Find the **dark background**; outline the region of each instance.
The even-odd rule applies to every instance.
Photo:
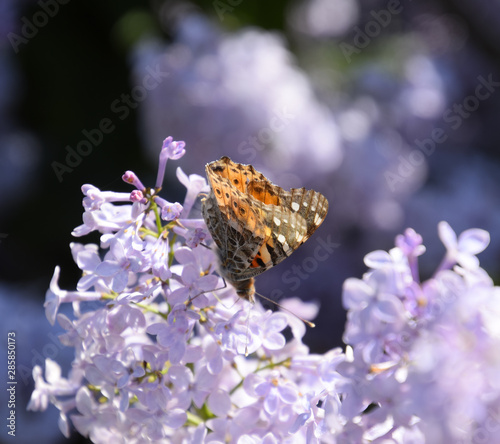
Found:
[[[122,120],[116,119],[109,105],[131,89],[141,64],[133,59],[138,44],[145,38],[155,38],[166,50],[180,39],[179,30],[185,18],[198,13],[224,37],[251,27],[280,33],[292,59],[292,65],[306,76],[318,102],[328,107],[337,123],[345,119],[344,110],[356,102],[362,110],[377,105],[380,115],[364,138],[341,138],[342,162],[328,173],[314,174],[298,184],[321,190],[330,200],[330,216],[316,236],[331,237],[340,246],[330,259],[316,268],[291,295],[322,302],[316,330],[308,332],[305,339],[315,353],[340,345],[345,316],[341,306],[341,283],[349,277],[364,273],[363,256],[373,249],[391,249],[394,237],[409,225],[422,233],[429,252],[421,268],[424,278],[436,267],[444,250],[437,237],[436,222],[447,219],[457,232],[476,226],[491,232],[492,244],[480,261],[493,278],[498,278],[499,234],[499,130],[500,93],[492,93],[434,153],[426,158],[415,182],[403,192],[373,222],[367,209],[376,206],[392,193],[374,191],[385,186],[381,178],[388,167],[395,171],[398,156],[414,149],[414,138],[426,139],[435,127],[443,127],[442,111],[426,116],[410,112],[406,99],[415,95],[419,101],[426,90],[411,89],[430,74],[417,67],[431,65],[446,109],[474,94],[480,75],[500,81],[500,7],[497,2],[455,0],[400,2],[402,11],[347,64],[339,43],[353,44],[356,25],[362,29],[373,17],[372,12],[388,9],[389,1],[356,1],[357,17],[342,31],[327,33],[315,32],[314,24],[304,31],[292,17],[301,16],[299,2],[250,0],[223,2],[231,8],[221,21],[213,1],[73,1],[58,5],[59,10],[24,43],[12,45],[12,33],[23,36],[23,25],[41,11],[40,2],[0,0],[0,175],[3,196],[0,202],[0,292],[4,318],[2,331],[17,331],[20,350],[19,362],[27,368],[40,363],[49,332],[56,332],[43,317],[42,303],[55,266],[62,266],[60,288],[73,289],[80,275],[70,255],[71,230],[81,223],[81,184],[90,183],[104,190],[131,191],[121,180],[122,173],[131,168],[144,182],[153,185],[161,139],[156,141],[157,153],[151,155],[149,127],[143,122],[147,100]],[[174,171],[179,164],[187,174],[203,174],[205,163],[223,154],[246,163],[231,146],[200,148],[202,119],[194,118],[186,105],[180,113],[176,103],[183,100],[182,93],[171,100],[162,89],[164,107],[155,111],[168,120],[172,115],[186,123],[164,128],[164,136],[187,141],[187,155],[177,163],[170,162],[164,197],[182,202],[184,190],[176,181]],[[65,163],[67,145],[74,146],[82,139],[82,130],[96,128],[104,117],[113,118],[116,128],[59,182],[52,163]],[[310,246],[258,280],[258,291],[265,294],[284,287],[282,274],[312,254],[316,243],[311,239]],[[18,408],[19,433],[29,422],[43,428],[36,441],[43,443],[60,439],[55,417],[40,422],[41,413],[25,415],[23,405]],[[377,140],[406,140],[406,151],[400,151],[396,141],[383,158],[370,153],[381,153]],[[254,161],[273,178],[272,147]],[[421,54],[411,74],[404,79],[405,61],[412,57],[412,50]],[[28,382],[19,394],[19,404],[27,404],[32,388]],[[71,350],[57,350],[56,359],[68,365],[71,361]],[[298,164],[280,173],[302,177]],[[97,235],[79,242],[98,242]],[[265,73],[266,66],[248,68]],[[253,134],[242,126],[241,134]],[[316,147],[304,146],[305,152]]]

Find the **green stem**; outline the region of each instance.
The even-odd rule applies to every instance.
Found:
[[[272,369],[283,365],[283,366],[287,367],[289,366],[291,362],[291,358],[287,358],[277,363],[270,362],[270,363],[262,367],[255,370],[255,373],[268,369]],[[237,368],[235,368],[235,369],[242,378],[241,381],[228,393],[231,395],[242,386],[245,378],[241,375]]]
[[[163,231],[163,227],[161,221],[160,215],[159,213],[157,204],[153,201],[155,200],[151,200],[151,208],[153,211],[155,215],[156,224],[158,232],[159,233],[161,233]]]
[[[187,426],[197,426],[203,422],[203,420],[198,416],[189,411],[187,411],[187,420],[185,424]]]
[[[174,259],[174,252],[173,250],[174,244],[177,238],[177,234],[175,233],[173,233],[169,243],[169,253],[168,264],[169,268],[171,267]]]

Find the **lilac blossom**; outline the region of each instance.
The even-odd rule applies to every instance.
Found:
[[[131,171],[127,175],[140,189],[143,198],[123,200],[123,196],[85,186],[84,209],[89,221],[75,235],[97,230],[101,235],[100,245],[71,243],[72,256],[83,273],[75,291],[60,290],[58,283],[60,268],[56,269],[46,297],[46,315],[51,324],[57,320],[65,332],[60,338],[62,344],[74,348],[73,368],[66,379],[58,364],[47,358],[44,373],[40,365],[33,368],[35,387],[28,409],[45,410],[51,403],[60,411],[59,428],[68,437],[72,426],[94,442],[141,442],[262,443],[474,442],[478,435],[486,443],[495,443],[494,427],[500,407],[500,330],[498,326],[500,291],[475,257],[489,245],[489,232],[472,228],[457,236],[446,221],[439,224],[439,235],[446,248],[445,257],[432,277],[423,280],[418,268],[426,250],[421,236],[410,228],[396,238],[396,248],[368,253],[364,260],[368,270],[361,279],[349,278],[344,283],[343,302],[348,314],[344,337],[346,349],[335,348],[323,354],[312,354],[302,340],[306,328],[287,312],[267,312],[258,302],[252,307],[217,275],[217,258],[211,249],[199,243],[211,241],[202,220],[186,218],[190,211],[171,220],[160,217],[168,201],[158,196],[161,186],[147,189]],[[191,207],[197,193],[206,187],[203,177],[179,175],[188,190],[182,208]],[[318,305],[291,300],[282,303],[310,320],[318,311]],[[184,145],[167,139],[162,154],[172,160],[184,152]],[[60,305],[71,302],[73,316],[59,313]]]
[[[266,311],[258,303],[253,306],[238,298],[233,288],[224,283],[216,273],[218,265],[215,253],[209,247],[211,240],[203,220],[187,218],[199,193],[208,190],[205,179],[197,175],[188,175],[178,168],[177,177],[186,188],[185,202],[173,204],[159,196],[162,183],[150,189],[130,170],[123,177],[136,188],[128,194],[99,190],[91,185],[83,186],[84,223],[72,233],[79,237],[96,230],[101,236],[99,244],[71,243],[72,257],[82,273],[76,291],[61,290],[58,285],[60,269],[56,268],[46,299],[46,316],[52,324],[57,320],[65,332],[61,337],[62,343],[73,348],[75,355],[70,376],[66,379],[56,363],[47,359],[45,377],[40,366],[33,368],[35,387],[29,409],[45,410],[50,402],[60,410],[60,428],[67,437],[72,423],[78,432],[96,442],[120,441],[133,442],[192,442],[198,438],[201,442],[235,441],[248,442],[300,442],[320,419],[307,421],[307,427],[296,426],[298,416],[304,414],[303,392],[318,400],[328,395],[319,382],[312,377],[322,361],[332,374],[340,361],[310,357],[302,339],[305,329],[292,321],[289,314]],[[175,160],[185,153],[185,144],[166,138],[160,156],[158,178],[163,178],[167,159]],[[68,302],[72,304],[73,316],[59,313],[60,305]],[[291,326],[293,338],[288,342],[283,333],[287,326]],[[318,308],[304,309],[307,317],[314,317]],[[312,406],[314,418],[320,418],[322,409]],[[304,308],[294,302],[297,311]]]
[[[396,239],[396,247],[389,252],[375,251],[364,257],[369,270],[361,279],[349,279],[344,283],[343,302],[349,314],[344,339],[348,346],[346,360],[336,367],[344,377],[340,391],[346,393],[339,412],[349,419],[344,425],[344,434],[347,427],[357,429],[358,442],[386,440],[390,442],[479,442],[494,443],[498,439],[494,429],[500,398],[497,382],[500,369],[499,350],[498,320],[500,291],[480,266],[476,255],[484,250],[489,242],[489,233],[481,229],[468,229],[458,236],[444,220],[439,225],[439,235],[447,250],[444,259],[432,277],[420,282],[417,259],[425,252],[421,236],[410,229]]]

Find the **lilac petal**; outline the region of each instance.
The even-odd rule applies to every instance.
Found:
[[[186,423],[187,419],[187,415],[185,411],[181,409],[173,409],[168,412],[168,415],[165,422],[166,425],[175,429],[181,427]]]
[[[292,434],[296,433],[307,421],[310,417],[311,415],[310,411],[306,413],[299,414],[289,431]]]
[[[99,255],[95,251],[91,251],[88,249],[80,251],[77,255],[77,263],[78,267],[82,270],[90,271],[94,271],[101,262]]]
[[[117,293],[121,293],[126,287],[128,283],[128,272],[124,270],[122,270],[122,271],[116,274],[113,279],[112,286],[112,290],[116,292]]]
[[[116,261],[112,261],[106,260],[101,263],[96,269],[96,273],[100,276],[106,277],[113,276],[121,270],[121,268]]]
[[[404,306],[400,299],[396,296],[390,294],[387,294],[379,296],[379,300],[374,309],[372,313],[372,316],[382,321],[382,322],[391,324],[399,320],[403,320],[405,311]]]
[[[262,444],[278,444],[279,442],[276,438],[273,432],[268,432],[262,439]]]
[[[93,412],[92,411],[93,404],[92,401],[92,397],[89,390],[83,385],[78,391],[75,398],[76,402],[76,407],[79,412],[80,413],[85,416],[92,416]]]
[[[281,331],[287,327],[287,316],[282,313],[275,313],[270,316],[265,325],[267,330],[270,330],[278,332]]]
[[[180,365],[178,366],[171,366],[168,372],[169,377],[177,389],[181,390],[185,390],[191,383],[193,378],[190,370],[186,367]]]
[[[158,322],[148,326],[146,331],[147,331],[148,334],[153,335],[158,335],[162,333],[163,333],[166,328],[165,324],[163,323]]]
[[[94,286],[100,278],[99,276],[91,274],[89,274],[81,277],[77,284],[77,291],[85,291]]]
[[[174,255],[176,260],[181,264],[191,264],[196,262],[196,259],[194,254],[190,248],[186,247],[180,247],[175,251]]]
[[[254,382],[253,390],[256,396],[262,397],[267,395],[271,388],[271,383],[265,380],[260,381],[259,383],[257,378],[252,378],[257,381]],[[245,381],[249,379],[248,376]],[[253,384],[248,384],[251,385]]]
[[[126,254],[125,249],[121,241],[117,240],[112,240],[110,244],[110,251],[113,255],[115,259],[119,262],[127,258]]]
[[[186,265],[183,270],[182,273],[182,278],[183,282],[185,285],[189,285],[193,283],[199,278],[199,274],[196,270],[194,266],[190,265]]]
[[[278,387],[278,391],[281,399],[285,402],[289,404],[292,404],[296,402],[298,397],[297,392],[297,390],[290,384],[286,384],[284,385],[279,385]]]
[[[44,305],[45,311],[45,315],[51,325],[54,325],[57,313],[61,302],[59,296],[53,292],[50,289],[46,292]]]
[[[216,375],[222,371],[223,367],[223,363],[222,352],[219,345],[213,341],[207,345],[206,349],[207,369],[211,374]]]
[[[207,433],[207,428],[205,424],[206,423],[201,423],[195,430],[191,437],[191,443],[194,444],[202,444],[205,442],[205,438]]]
[[[155,276],[159,277],[162,281],[166,281],[168,279],[172,276],[172,273],[167,263],[158,263],[153,265],[153,272]]]
[[[48,358],[45,361],[45,377],[48,383],[53,384],[57,384],[59,381],[61,377],[61,369],[58,363]]]
[[[174,305],[185,302],[188,299],[189,295],[189,289],[186,287],[182,287],[175,290],[169,295],[167,299],[170,304]]]
[[[61,301],[61,296],[60,298],[61,291],[58,285],[58,281],[60,273],[60,266],[55,266],[54,273],[52,279],[51,279],[49,288],[46,292],[44,306],[45,310],[45,314],[50,324],[54,325],[56,317]]]
[[[279,333],[275,332],[271,333],[268,333],[264,339],[263,340],[263,346],[268,349],[271,350],[278,350],[284,347],[286,343],[286,341],[283,335]]]
[[[488,245],[490,242],[490,235],[488,231],[480,229],[469,229],[460,234],[458,241],[458,248],[460,251],[474,255],[481,253]]]
[[[382,250],[379,250],[368,253],[364,258],[364,262],[367,267],[375,269],[378,269],[388,265],[392,264],[393,262],[392,258],[388,252]]]
[[[59,429],[64,436],[68,439],[70,438],[70,432],[69,423],[67,415],[60,411],[60,415],[58,421],[58,425]]]
[[[477,257],[472,255],[465,252],[460,252],[460,251],[456,254],[455,258],[458,263],[464,268],[468,270],[473,270],[478,268],[479,266],[479,261]]]
[[[187,188],[189,188],[190,184],[189,178],[183,171],[179,166],[176,170],[176,175],[179,181]]]
[[[218,280],[219,282],[219,277],[214,275],[206,275],[208,276],[204,276],[198,280],[197,285],[200,290],[207,291],[211,291],[217,288]]]
[[[219,390],[214,391],[209,395],[208,400],[208,406],[213,413],[217,416],[221,416],[222,417],[226,416],[229,411],[231,407],[231,400],[227,392],[221,389],[217,389]]]
[[[457,238],[456,234],[449,224],[445,221],[441,221],[438,225],[438,234],[440,239],[444,245],[448,250],[457,248]]]
[[[264,407],[265,411],[272,415],[276,413],[278,407],[279,401],[278,394],[277,396],[277,391],[271,389],[266,397],[264,401]]]
[[[170,362],[173,364],[179,364],[184,355],[186,348],[184,341],[180,340],[178,341],[177,341],[170,347],[169,352],[169,356]]]
[[[375,292],[373,288],[369,286],[366,282],[356,278],[348,278],[344,283],[342,297],[343,301],[343,305],[345,309],[350,310],[360,309],[364,307],[374,296]]]

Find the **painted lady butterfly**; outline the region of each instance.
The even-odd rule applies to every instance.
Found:
[[[235,288],[239,296],[254,303],[254,277],[264,272],[289,256],[312,235],[325,219],[328,209],[328,201],[323,195],[316,191],[303,188],[286,191],[271,182],[251,165],[245,165],[232,162],[229,158],[224,156],[219,160],[206,164],[206,174],[211,188],[210,193],[203,203],[203,216],[210,232],[218,248],[221,276]]]

